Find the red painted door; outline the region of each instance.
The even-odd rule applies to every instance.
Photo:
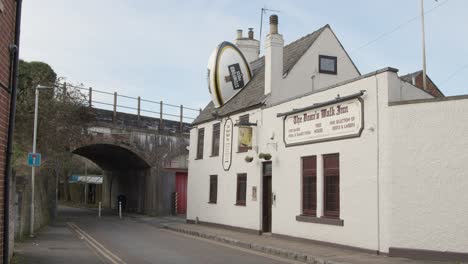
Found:
[[[185,172],[177,172],[176,175],[176,179],[175,184],[176,182],[177,202],[177,209],[176,213],[179,214],[186,214],[187,202],[187,173]]]

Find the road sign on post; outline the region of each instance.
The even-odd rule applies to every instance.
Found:
[[[28,166],[35,167],[39,167],[41,164],[41,154],[39,153],[29,153],[28,156],[28,161],[27,159]]]

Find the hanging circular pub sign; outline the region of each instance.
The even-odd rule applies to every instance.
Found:
[[[243,88],[245,87],[252,77],[252,73],[249,64],[240,50],[233,44],[229,42],[223,42],[211,53],[208,64],[208,84],[210,93],[215,107],[217,108],[223,105],[239,92]]]

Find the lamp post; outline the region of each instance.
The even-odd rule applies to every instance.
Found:
[[[30,215],[30,237],[34,237],[34,226],[35,210],[34,206],[35,196],[35,166],[31,166],[31,194]],[[39,94],[39,90],[42,89],[53,89],[53,87],[49,87],[38,85],[35,89],[35,107],[34,118],[33,139],[33,148],[32,153],[36,153],[37,143],[37,136],[38,110]]]

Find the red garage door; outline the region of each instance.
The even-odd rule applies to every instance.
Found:
[[[179,214],[186,214],[187,202],[187,173],[185,172],[177,172],[176,175],[176,182],[175,180],[176,186],[176,190],[178,198],[177,199],[177,209],[176,213]]]

